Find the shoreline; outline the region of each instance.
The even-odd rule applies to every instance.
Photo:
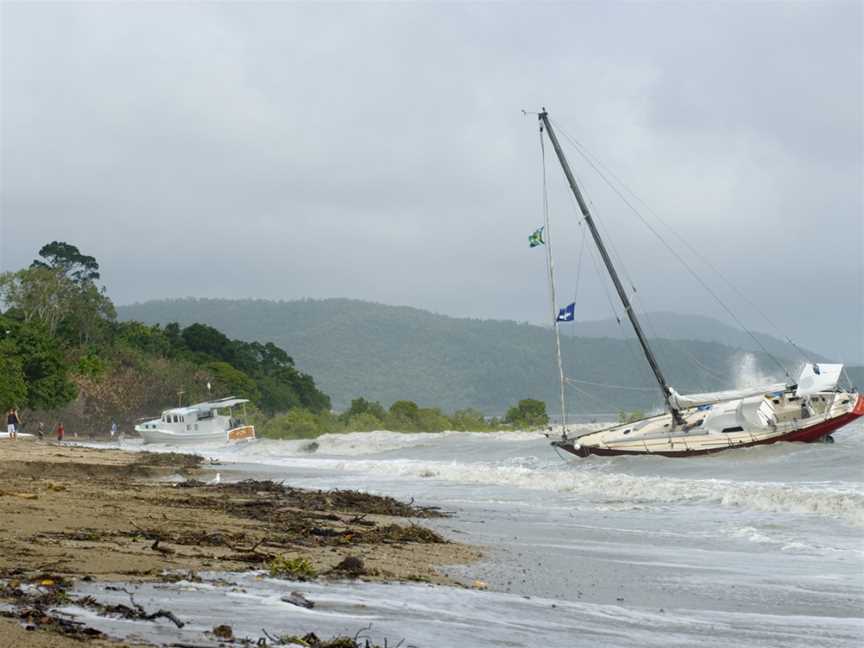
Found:
[[[105,582],[161,582],[194,577],[198,571],[240,572],[260,569],[290,580],[316,579],[322,581],[352,579],[383,582],[414,582],[461,585],[437,571],[440,566],[471,563],[481,557],[478,549],[449,541],[414,520],[446,516],[438,510],[356,491],[314,491],[292,488],[271,481],[214,482],[201,457],[178,453],[165,454],[67,446],[21,439],[0,441],[0,569],[0,603],[13,604],[33,601],[20,593],[34,587],[43,594],[65,589],[79,580]],[[81,645],[58,633],[26,632],[18,620],[0,617],[0,645],[16,645],[24,631],[27,638],[52,635],[46,646]],[[186,481],[156,481],[178,476]]]

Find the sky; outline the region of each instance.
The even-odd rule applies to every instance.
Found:
[[[543,222],[540,145],[536,113],[544,105],[561,132],[578,143],[638,210],[628,207],[571,143],[564,148],[642,311],[667,310],[716,317],[783,337],[843,362],[864,362],[864,21],[861,2],[425,3],[1,3],[0,20],[0,272],[22,268],[50,240],[68,241],[99,260],[109,295],[119,304],[169,297],[352,298],[414,306],[449,315],[548,323],[551,318],[543,248],[528,249],[527,236]],[[596,258],[547,141],[546,169],[558,302],[577,300],[577,320],[602,319],[619,310]]]

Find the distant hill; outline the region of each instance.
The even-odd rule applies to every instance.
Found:
[[[849,377],[849,378],[854,386],[856,386],[859,392],[864,391],[864,366],[850,366],[845,368]]]
[[[798,351],[786,341],[770,335],[753,331],[753,338],[746,332],[709,317],[664,311],[648,312],[639,319],[644,319],[649,335],[678,340],[698,340],[718,343],[736,349],[751,351],[766,351],[779,357],[796,357],[803,360]],[[568,333],[581,337],[607,337],[621,339],[634,337],[632,327],[625,321],[620,325],[614,318],[577,322],[570,326]],[[807,349],[802,349],[803,353],[812,361],[829,361],[829,359]]]
[[[423,310],[344,299],[286,301],[199,299],[150,301],[117,308],[120,318],[152,323],[207,323],[239,339],[272,341],[287,351],[295,360],[298,368],[315,376],[317,384],[331,396],[335,408],[344,408],[353,397],[363,396],[388,404],[403,398],[449,410],[474,406],[488,414],[501,414],[520,398],[532,397],[546,400],[552,413],[558,411],[558,393],[552,332],[544,327],[509,321],[462,319],[434,314]],[[659,392],[634,341],[607,337],[568,337],[562,341],[567,376],[582,381],[568,388],[569,409],[577,413],[595,413],[660,406]],[[768,357],[705,340],[672,341],[663,339],[655,341],[656,350],[669,380],[682,392],[728,388],[779,373]],[[625,387],[610,390],[590,383]]]

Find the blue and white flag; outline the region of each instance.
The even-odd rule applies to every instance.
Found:
[[[556,318],[556,322],[569,322],[574,321],[575,317],[575,302],[570,304],[559,310],[559,312]]]

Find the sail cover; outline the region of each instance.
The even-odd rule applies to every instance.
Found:
[[[829,391],[834,389],[839,381],[843,365],[839,364],[816,363],[810,364],[805,364],[797,384],[796,395],[800,397],[810,395],[822,391]]]
[[[740,389],[708,393],[702,393],[682,395],[671,389],[670,403],[677,409],[685,409],[727,401],[786,390],[786,384],[781,382],[772,384]]]

